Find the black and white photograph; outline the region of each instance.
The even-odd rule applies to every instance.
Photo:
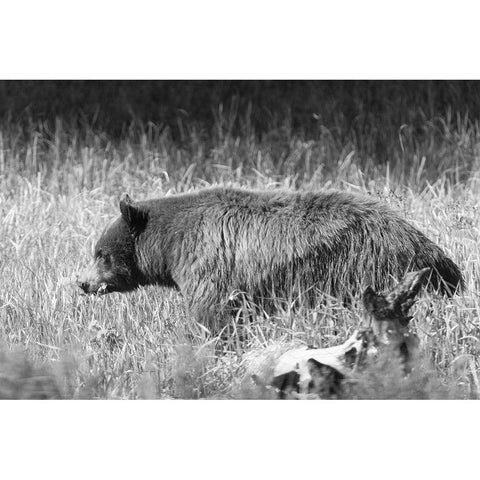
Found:
[[[3,68],[0,72],[0,400],[6,477],[71,478],[101,477],[232,478],[288,478],[319,474],[344,478],[403,478],[413,472],[426,476],[466,477],[474,454],[480,387],[480,72],[468,47],[474,44],[475,15],[467,9],[430,10],[409,0],[391,10],[376,2],[323,5],[250,2],[227,6],[219,1],[104,5],[100,1],[68,6],[50,0],[3,12]]]
[[[2,278],[1,317],[2,356],[0,394],[2,398],[127,399],[476,399],[480,396],[478,300],[479,230],[478,216],[480,81],[337,81],[1,81],[0,94],[6,110],[1,135]]]

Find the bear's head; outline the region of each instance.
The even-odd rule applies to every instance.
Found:
[[[143,276],[138,268],[136,258],[136,241],[138,237],[144,230],[148,220],[148,212],[143,208],[137,205],[125,194],[120,201],[121,216],[116,219],[104,230],[95,247],[93,263],[84,271],[77,276],[76,283],[87,294],[103,294],[113,292],[124,292],[132,290],[143,284]]]

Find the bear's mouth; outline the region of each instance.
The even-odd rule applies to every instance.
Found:
[[[83,291],[84,289],[83,295],[87,296],[91,295],[98,296],[102,296],[108,293],[109,293],[109,288],[107,283],[103,282],[95,289],[90,287],[84,288],[86,287],[81,287]]]
[[[106,282],[102,282],[96,291],[95,294],[100,296],[109,293],[108,289],[108,285]]]

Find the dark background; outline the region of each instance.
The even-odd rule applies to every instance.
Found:
[[[166,81],[125,81],[119,80],[97,81],[29,81],[0,81],[0,111],[3,119],[8,112],[14,121],[29,118],[53,121],[56,116],[71,120],[79,119],[97,123],[98,127],[110,133],[118,132],[134,119],[174,125],[179,113],[203,124],[210,124],[214,119],[214,110],[220,103],[228,106],[232,99],[237,102],[239,117],[243,115],[250,104],[252,118],[255,129],[260,133],[286,117],[291,118],[293,128],[307,131],[312,130],[312,113],[319,114],[324,122],[342,117],[347,128],[353,124],[376,123],[388,117],[390,123],[394,120],[398,123],[408,120],[404,115],[421,112],[427,117],[444,116],[449,108],[464,114],[468,111],[472,117],[478,118],[480,111],[479,81],[254,81]]]
[[[277,128],[288,128],[290,133],[316,140],[326,127],[339,143],[351,141],[360,152],[368,146],[368,155],[383,157],[391,145],[398,142],[399,129],[407,124],[413,136],[421,141],[422,135],[433,126],[442,135],[447,123],[449,132],[460,127],[457,118],[462,118],[463,123],[474,123],[480,116],[480,85],[478,81],[243,81],[173,81],[169,80],[155,81],[34,81],[0,81],[0,122],[22,125],[31,130],[37,123],[52,130],[59,117],[69,129],[81,130],[86,128],[117,138],[152,123],[160,129],[168,128],[173,139],[180,140],[182,125],[187,124],[195,125],[207,138],[218,123],[218,117],[228,118],[229,133],[233,135],[253,134],[259,137]]]

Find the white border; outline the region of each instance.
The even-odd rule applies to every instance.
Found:
[[[395,3],[376,0],[339,0],[334,2],[306,0],[288,1],[247,0],[227,3],[223,0],[127,1],[86,0],[82,2],[66,2],[58,0],[18,0],[2,6],[2,27],[0,34],[2,49],[1,79],[24,79],[254,79],[461,79],[480,78],[478,55],[478,17],[475,13],[475,3],[461,0],[455,2],[410,0]]]
[[[476,460],[478,447],[475,436],[479,429],[478,402],[472,401],[247,401],[225,401],[67,401],[32,402],[8,401],[0,403],[2,468],[4,478],[139,478],[205,478],[302,478],[369,478],[463,478],[477,470]]]

